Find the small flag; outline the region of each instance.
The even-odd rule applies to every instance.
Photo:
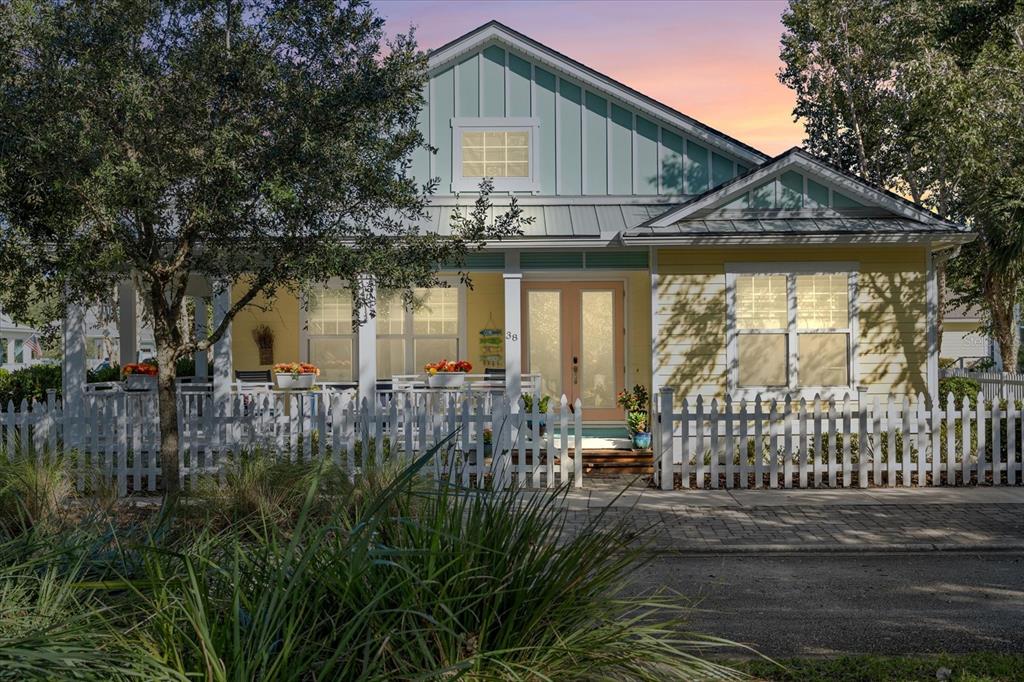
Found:
[[[42,348],[37,335],[33,333],[25,342],[25,347],[29,349],[33,356],[42,356],[43,353]]]

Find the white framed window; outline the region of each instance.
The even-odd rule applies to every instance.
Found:
[[[806,397],[836,395],[855,390],[858,380],[857,357],[857,263],[796,263],[792,264],[727,264],[727,337],[728,389],[733,396],[752,397],[758,393],[768,395],[797,392]]]
[[[389,381],[395,374],[420,374],[424,364],[442,359],[457,360],[465,350],[466,289],[457,286],[414,289],[412,306],[406,306],[400,292],[379,291],[376,304],[377,346],[377,378]],[[302,329],[302,359],[318,366],[321,370],[321,380],[325,382],[354,382],[358,375],[358,329],[354,322],[351,291],[339,282],[310,293]]]
[[[348,288],[332,287],[313,291],[309,295],[305,328],[306,338],[306,360],[321,369],[321,380],[325,382],[353,382],[358,375],[355,357],[356,341],[356,331],[353,321],[353,305],[351,292]]]
[[[452,191],[471,191],[477,188],[482,178],[493,177],[495,191],[531,192],[539,190],[538,163],[538,132],[540,123],[538,118],[524,117],[482,117],[478,118],[453,118],[451,122],[453,130],[453,168]]]

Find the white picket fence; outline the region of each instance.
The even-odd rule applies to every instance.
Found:
[[[932,406],[926,397],[875,400],[780,400],[685,399],[675,405],[673,391],[665,388],[658,397],[658,415],[654,449],[656,475],[661,488],[779,488],[971,485],[1016,485],[1024,481],[1024,412],[1011,401],[987,403],[981,393],[974,407],[966,400],[958,407],[950,394],[946,406]]]
[[[996,372],[981,372],[963,369],[949,368],[941,370],[942,378],[951,377],[961,377],[975,380],[980,384],[982,392],[988,400],[1005,400],[1024,401],[1024,373]]]
[[[386,461],[410,462],[437,448],[427,468],[435,476],[473,487],[549,487],[567,483],[578,487],[583,485],[583,462],[575,447],[582,437],[582,405],[570,406],[564,397],[559,405],[543,415],[536,400],[530,413],[501,393],[463,395],[452,392],[381,393],[376,401],[357,404],[353,392],[313,391],[308,392],[262,391],[236,394],[218,409],[210,393],[179,393],[179,457],[183,485],[194,485],[202,476],[220,474],[227,459],[242,452],[261,450],[299,462],[326,456],[353,475],[372,462],[379,465]],[[154,392],[86,392],[79,415],[67,413],[58,400],[7,406],[0,414],[0,447],[8,456],[69,457],[82,490],[99,481],[113,481],[119,494],[158,490],[160,474],[157,398]]]

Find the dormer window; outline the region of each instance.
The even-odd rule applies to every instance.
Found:
[[[484,177],[493,178],[495,191],[530,192],[539,190],[539,180],[536,176],[536,147],[539,118],[456,118],[452,120],[454,149],[453,153],[454,169],[452,191],[474,191]]]

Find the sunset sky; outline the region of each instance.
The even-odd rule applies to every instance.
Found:
[[[482,1],[376,0],[376,4],[388,21],[390,32],[405,31],[409,25],[417,26],[417,40],[423,48],[435,48],[493,18],[581,62],[773,156],[802,141],[802,127],[791,119],[794,100],[791,91],[778,83],[780,20],[786,2],[773,0],[663,1],[546,1],[526,0]]]

